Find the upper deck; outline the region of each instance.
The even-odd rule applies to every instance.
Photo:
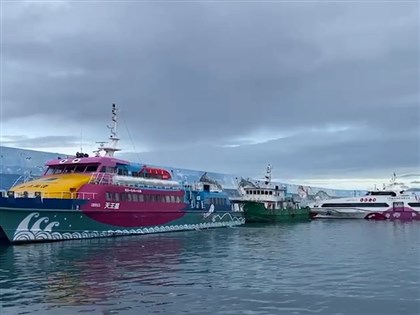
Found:
[[[46,164],[47,167],[60,166],[67,166],[74,165],[72,166],[89,164],[92,165],[98,165],[105,166],[114,167],[118,164],[125,165],[129,165],[130,162],[112,157],[101,156],[95,157],[80,157],[60,158],[49,160]]]

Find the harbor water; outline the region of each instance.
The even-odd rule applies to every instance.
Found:
[[[310,314],[336,315],[359,314],[420,314],[420,222],[391,222],[355,220],[319,220],[294,224],[260,225],[248,225],[240,227],[149,235],[0,247],[0,314],[102,314]]]

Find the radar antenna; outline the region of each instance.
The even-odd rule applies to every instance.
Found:
[[[265,183],[267,185],[269,185],[271,182],[271,170],[272,172],[271,164],[268,164],[267,169],[266,167]]]
[[[94,154],[95,152],[95,156],[98,157],[100,156],[100,152],[103,150],[104,146],[107,142],[103,141],[99,141],[95,143],[99,144],[99,146],[97,150],[93,151]]]
[[[117,136],[117,129],[118,113],[118,109],[116,105],[112,103],[112,118],[111,118],[113,123],[111,126],[107,124],[107,128],[111,130],[110,131],[111,134],[109,138],[110,141],[108,146],[104,146],[106,142],[96,142],[100,144],[99,148],[95,151],[94,152],[98,157],[101,151],[105,151],[105,156],[112,157],[114,156],[114,152],[119,151],[121,150],[117,148],[117,146],[119,139]]]

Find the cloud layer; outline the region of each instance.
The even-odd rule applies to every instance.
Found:
[[[142,151],[140,157],[151,162],[184,167],[253,175],[261,172],[268,161],[277,167],[279,177],[298,178],[375,174],[385,175],[396,170],[410,171],[420,167],[419,32],[419,4],[414,2],[251,2],[53,2],[38,3],[20,1],[3,3],[3,140],[9,141],[13,135],[39,138],[45,148],[58,148],[57,140],[76,143],[81,130],[91,142],[105,139],[111,103],[116,102],[121,108],[120,134],[123,139],[122,146],[128,151]],[[33,148],[38,146],[16,140],[14,145]],[[19,123],[22,119],[32,121],[30,128]]]

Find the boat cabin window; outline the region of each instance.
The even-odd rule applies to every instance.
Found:
[[[113,167],[102,166],[99,172],[104,173],[115,173],[115,168]]]
[[[98,169],[98,164],[79,164],[75,165],[57,165],[49,166],[46,172],[45,171],[45,175],[51,175],[71,173],[81,173],[94,172]]]
[[[379,207],[383,207],[385,208],[390,206],[386,203],[325,203],[321,206],[324,207],[328,207],[347,208],[353,208],[358,207],[365,208],[369,207],[370,208]]]
[[[183,203],[183,199],[179,196],[172,195],[150,194],[126,193],[128,192],[106,192],[105,197],[106,197],[106,201],[111,202],[147,202],[170,203]],[[221,204],[225,204],[225,202],[221,200]]]
[[[112,201],[113,195],[111,192],[106,192],[106,201]]]
[[[98,166],[96,165],[88,165],[86,169],[86,172],[95,172],[97,170]]]
[[[126,167],[122,166],[118,166],[120,167],[117,167],[117,174],[120,175],[124,176],[128,176],[128,169],[127,171]]]
[[[394,196],[395,198],[396,194],[397,193],[390,191],[372,191],[365,194],[368,196]]]

